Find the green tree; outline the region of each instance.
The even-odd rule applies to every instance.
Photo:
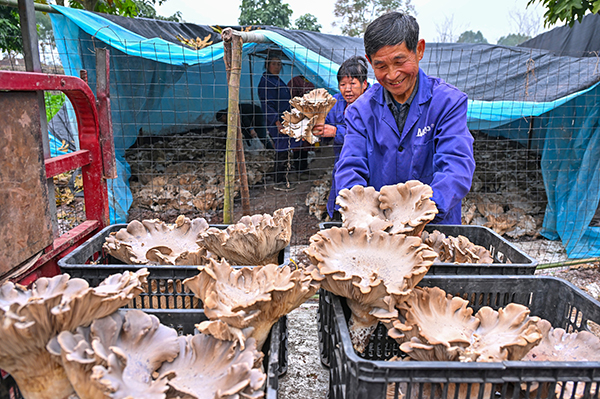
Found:
[[[487,44],[488,42],[480,31],[474,32],[470,30],[462,33],[459,37],[457,41],[457,43],[468,43]]]
[[[281,3],[281,0],[242,0],[240,7],[241,14],[237,22],[241,25],[267,25],[276,26],[284,28],[291,28],[291,23],[290,19],[293,12],[288,4]]]
[[[320,32],[322,25],[318,23],[317,19],[313,14],[308,13],[299,17],[295,22],[296,29],[310,31]]]
[[[410,14],[415,14],[415,10],[410,0],[336,0],[334,11],[334,16],[341,19],[341,30],[343,34],[356,37],[362,35],[369,23],[378,17],[390,11],[398,11]]]
[[[0,51],[5,52],[15,52],[22,53],[23,49],[18,12],[16,8],[0,5]]]
[[[581,21],[586,13],[590,12],[595,14],[600,11],[600,0],[529,0],[527,4],[528,8],[531,4],[540,3],[546,10],[544,17],[544,26],[550,26],[560,21],[572,27],[576,20]]]
[[[531,37],[527,35],[521,34],[514,34],[512,33],[506,36],[503,36],[499,39],[498,40],[497,44],[507,46],[515,46],[528,40],[532,38]]]

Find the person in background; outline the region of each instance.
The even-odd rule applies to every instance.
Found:
[[[333,146],[335,157],[335,161],[332,179],[332,185],[327,204],[327,212],[332,220],[342,220],[339,212],[334,210],[337,193],[335,181],[335,173],[337,164],[346,133],[346,125],[344,117],[344,113],[347,107],[359,98],[369,87],[367,80],[368,67],[367,60],[361,56],[354,56],[343,62],[339,69],[337,74],[338,86],[340,93],[335,94],[336,103],[327,116],[324,125],[317,125],[313,130],[313,134],[327,138],[333,138]]]
[[[265,120],[268,132],[273,140],[276,153],[274,170],[275,189],[282,191],[290,191],[296,188],[294,184],[290,182],[288,177],[292,167],[291,161],[293,158],[292,149],[301,147],[301,142],[297,142],[286,135],[279,132],[283,127],[281,121],[281,117],[284,111],[290,111],[290,106],[289,101],[291,98],[289,87],[279,76],[282,69],[282,65],[281,58],[277,55],[269,54],[265,62],[265,70],[258,85],[258,94],[261,101],[262,109],[265,115]]]
[[[262,109],[257,105],[250,103],[239,103],[240,115],[240,122],[242,134],[245,141],[248,142],[253,138],[259,138],[262,144],[265,149],[274,149],[271,138],[268,137],[264,121]],[[227,109],[221,109],[216,114],[216,120],[227,125]]]
[[[415,17],[397,12],[390,12],[369,23],[364,35],[365,52],[378,82],[346,109],[345,117],[347,129],[335,176],[337,191],[357,185],[371,186],[378,190],[383,186],[417,180],[432,187],[434,200],[439,212],[431,223],[446,224],[461,224],[461,200],[469,192],[475,168],[473,153],[473,138],[467,127],[467,95],[441,79],[427,75],[418,65],[425,52],[425,41],[419,38],[419,27]]]

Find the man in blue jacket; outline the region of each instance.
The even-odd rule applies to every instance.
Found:
[[[467,127],[467,95],[440,79],[426,75],[419,67],[419,62],[423,57],[426,42],[418,39],[419,27],[414,17],[393,11],[380,17],[368,26],[364,36],[366,56],[373,68],[378,82],[346,109],[347,132],[335,175],[337,191],[357,185],[372,186],[378,191],[382,186],[418,180],[432,187],[434,200],[439,211],[432,223],[445,224],[461,224],[461,200],[470,190],[475,164],[473,156],[473,138]]]

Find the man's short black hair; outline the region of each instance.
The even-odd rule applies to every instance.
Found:
[[[419,26],[415,18],[409,15],[398,12],[389,12],[378,18],[369,24],[364,35],[364,43],[366,55],[370,60],[373,55],[382,48],[386,46],[393,46],[398,45],[404,42],[409,51],[416,52],[417,45],[419,38]]]
[[[353,56],[343,62],[338,71],[337,76],[338,83],[345,77],[356,78],[361,84],[366,81],[367,77],[368,70],[367,61],[364,57],[360,56]]]

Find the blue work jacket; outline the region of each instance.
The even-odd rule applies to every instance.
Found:
[[[441,79],[429,76],[419,69],[418,90],[411,104],[403,131],[400,133],[393,115],[384,99],[384,88],[377,83],[347,108],[345,115],[347,128],[344,145],[337,166],[335,176],[337,191],[357,185],[372,186],[378,191],[382,186],[403,183],[409,180],[418,180],[432,187],[434,200],[439,211],[432,223],[445,224],[461,224],[461,201],[470,189],[475,168],[473,153],[473,138],[467,127],[467,95]]]
[[[297,142],[286,135],[279,132],[276,126],[277,119],[281,122],[281,117],[284,111],[290,111],[290,106],[289,101],[291,98],[289,89],[286,83],[280,79],[278,75],[274,75],[264,72],[258,86],[258,94],[261,101],[262,110],[265,114],[265,121],[269,134],[273,140],[276,151],[284,151],[290,148],[301,147],[301,141]]]

